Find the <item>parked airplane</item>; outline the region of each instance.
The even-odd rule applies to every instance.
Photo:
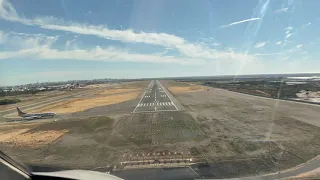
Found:
[[[29,119],[35,119],[44,118],[51,117],[51,118],[57,114],[52,112],[46,113],[42,113],[28,114],[22,111],[17,107],[18,115],[21,117]]]

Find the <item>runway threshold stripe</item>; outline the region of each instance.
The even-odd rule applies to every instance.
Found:
[[[143,98],[146,94],[147,91],[146,90],[138,103],[139,105],[140,103],[141,102]],[[135,112],[138,107],[137,105],[133,111],[133,114]],[[154,82],[152,80],[150,84],[149,85],[150,87],[151,83],[153,85],[152,83]]]

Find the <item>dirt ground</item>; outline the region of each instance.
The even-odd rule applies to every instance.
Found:
[[[125,89],[119,88],[115,88],[113,89],[108,89],[101,92],[95,95],[106,95],[115,94],[129,92],[142,90],[137,88],[135,89]]]
[[[68,132],[66,129],[57,131],[55,130],[44,131],[40,131],[32,132],[31,129],[32,129],[39,126],[39,125],[44,124],[44,122],[38,123],[40,122],[37,122],[33,123],[15,123],[7,125],[8,124],[2,125],[0,127],[0,143],[14,145],[12,146],[21,147],[35,147],[45,145],[50,143],[54,141],[54,140]]]
[[[318,168],[313,170],[309,172],[303,173],[300,174],[294,177],[289,178],[285,178],[283,179],[290,180],[299,180],[306,179],[304,180],[313,179],[319,179],[320,175],[320,167]]]
[[[208,91],[200,92],[189,92],[176,94],[176,96],[201,127],[210,138],[200,142],[200,146],[197,146],[197,150],[203,155],[214,159],[218,157],[248,157],[269,156],[279,163],[279,168],[286,168],[303,162],[320,154],[320,129],[319,116],[320,106],[283,101],[278,101],[273,99],[261,98],[241,94],[219,89],[212,88]]]
[[[139,92],[132,92],[130,93],[126,93],[99,97],[99,96],[92,98],[88,98],[78,99],[62,102],[47,106],[34,110],[34,111],[39,112],[46,112],[51,111],[57,113],[71,113],[85,110],[91,108],[104,105],[114,104],[134,99],[141,93]]]
[[[72,119],[64,121],[53,121],[25,127],[14,126],[0,126],[2,132],[8,132],[14,127],[16,132],[15,134],[11,134],[10,138],[4,133],[0,135],[0,146],[1,150],[13,157],[26,163],[53,165],[59,165],[63,167],[87,168],[106,165],[106,160],[111,163],[115,155],[116,156],[121,156],[109,147],[107,142],[110,136],[115,121],[108,117],[92,117],[94,118],[80,119]]]
[[[65,134],[68,130],[55,131],[55,130],[44,131],[40,131],[31,133],[26,129],[22,129],[21,131],[15,132],[15,134],[10,134],[10,136],[14,136],[11,138],[11,137],[4,140],[3,142],[6,143],[10,143],[14,145],[15,146],[21,146],[28,147],[32,146],[32,147],[45,145],[50,143],[52,142],[61,136]]]
[[[185,107],[184,111],[148,113],[130,113],[139,101],[138,97],[142,89],[148,86],[148,82],[121,84],[122,88],[131,90],[110,96],[106,94],[94,101],[79,100],[71,103],[70,107],[82,108],[82,104],[101,104],[102,106],[85,110],[73,116],[69,119],[44,123],[0,126],[0,147],[8,154],[25,162],[39,164],[48,164],[76,168],[91,169],[119,164],[120,162],[137,161],[152,159],[164,159],[191,158],[207,161],[214,170],[207,174],[219,178],[241,176],[266,172],[274,172],[281,169],[289,168],[306,161],[320,154],[320,141],[319,106],[255,97],[218,89],[202,87],[197,84],[170,81],[161,83],[169,88],[175,98]],[[99,117],[84,117],[85,114],[98,114],[100,110],[105,112]],[[127,101],[118,101],[122,97],[128,95]],[[109,113],[108,111],[118,112],[118,114]],[[121,103],[112,105],[108,102]],[[56,111],[63,108],[57,107]],[[38,146],[32,146],[35,142]],[[175,91],[175,87],[180,91]],[[136,93],[135,89],[140,89]]]
[[[170,81],[163,81],[162,83],[167,86],[168,90],[175,94],[181,93],[192,92],[198,92],[207,91],[208,88],[207,87],[196,84],[180,82],[172,81],[172,80]]]

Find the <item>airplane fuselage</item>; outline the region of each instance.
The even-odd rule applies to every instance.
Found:
[[[20,115],[21,117],[26,118],[36,119],[41,118],[52,117],[56,115],[55,113],[39,113],[35,114],[26,114]]]

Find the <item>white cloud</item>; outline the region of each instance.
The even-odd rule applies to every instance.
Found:
[[[293,27],[291,26],[289,26],[284,29],[286,30],[293,30]]]
[[[269,56],[278,55],[282,55],[286,53],[267,53],[263,54],[259,53],[253,54],[256,56]]]
[[[140,54],[132,53],[117,49],[113,47],[109,47],[107,48],[85,49],[64,50],[60,50],[49,48],[42,48],[24,49],[17,51],[12,51],[0,52],[0,59],[20,58],[24,58],[28,57],[34,59],[46,60],[47,59],[54,59],[63,60],[65,59],[80,60],[109,61],[109,62],[116,61],[144,62],[163,63],[191,64],[198,63],[192,59],[192,60],[185,59],[168,56],[161,56],[144,54]],[[201,59],[197,62],[201,63]]]
[[[129,52],[126,50],[119,49],[112,47],[102,48],[98,46],[94,48],[88,49],[74,49],[62,50],[51,48],[57,37],[45,36],[41,34],[32,35],[30,34],[7,33],[0,31],[0,35],[1,43],[6,45],[11,44],[17,48],[11,51],[4,51],[0,52],[0,59],[21,58],[26,57],[36,59],[62,59],[88,60],[105,61],[122,61],[145,62],[168,63],[188,64],[192,64],[201,63],[203,60],[197,59],[180,58],[168,56],[162,56],[150,54],[140,54]],[[65,43],[68,44],[68,41]]]
[[[135,32],[131,29],[123,30],[114,30],[101,26],[88,25],[71,22],[65,22],[64,20],[51,17],[40,17],[33,19],[24,18],[19,16],[12,5],[8,1],[2,0],[0,8],[0,18],[13,22],[18,22],[27,25],[37,26],[41,28],[59,31],[70,32],[77,34],[89,35],[93,35],[101,38],[120,41],[126,43],[144,43],[152,45],[157,45],[162,46],[166,48],[173,48],[179,52],[183,56],[187,58],[192,58],[196,61],[199,59],[203,59],[210,60],[218,58],[218,57],[235,58],[234,60],[239,60],[239,58],[249,58],[248,60],[253,57],[239,53],[233,53],[231,56],[229,52],[218,51],[202,44],[194,44],[189,42],[182,38],[177,36],[164,33],[159,33]],[[258,20],[261,18],[251,18],[253,19],[245,20],[241,21],[229,24],[229,25],[233,25],[249,21]],[[67,42],[66,46],[70,44]]]
[[[258,48],[264,47],[267,42],[260,42],[258,43],[253,47]]]
[[[276,41],[276,45],[281,45],[282,43],[282,41],[278,41],[277,43]]]
[[[288,9],[290,8],[284,7],[286,8],[281,8],[274,11],[274,13],[283,13],[288,12]]]
[[[68,40],[65,42],[65,46],[67,49],[74,48],[72,49],[77,49],[78,48],[77,45],[76,40],[77,42],[77,37],[72,38],[74,39]]]
[[[231,27],[231,26],[243,23],[253,21],[259,20],[262,18],[252,18],[248,19],[235,22],[225,25],[219,26],[222,28]]]
[[[213,43],[214,46],[220,46],[222,44],[218,43]]]
[[[300,48],[304,46],[302,44],[298,44],[296,47],[296,48]]]
[[[294,33],[290,33],[286,35],[285,38],[286,39],[290,38],[293,34]]]
[[[310,21],[309,23],[305,24],[302,25],[301,28],[305,28],[311,25]]]

